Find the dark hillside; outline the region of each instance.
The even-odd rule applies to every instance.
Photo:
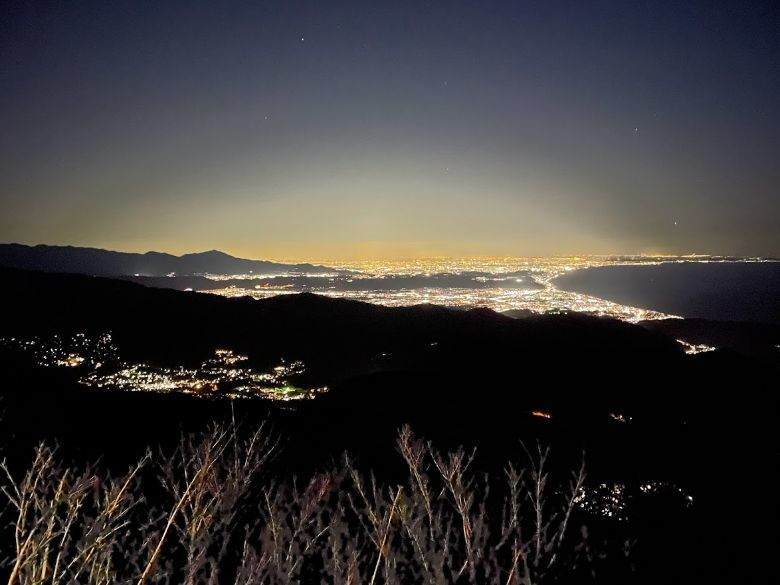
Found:
[[[621,367],[649,358],[674,361],[682,357],[678,344],[664,335],[618,321],[574,315],[541,316],[519,321],[485,309],[463,311],[428,305],[392,308],[307,294],[285,295],[262,300],[228,299],[210,295],[149,288],[121,281],[81,276],[1,270],[4,285],[0,291],[0,300],[4,309],[2,334],[26,334],[84,329],[112,331],[124,354],[135,359],[189,361],[224,346],[249,354],[254,360],[302,359],[327,378],[343,376],[355,371],[406,368],[440,368],[457,359],[458,368],[469,367],[485,373],[496,369],[514,371],[528,366],[538,370],[544,361],[599,364]]]
[[[776,485],[774,434],[777,368],[727,349],[688,357],[674,339],[679,329],[659,330],[576,314],[510,317],[483,309],[463,311],[428,305],[391,308],[306,294],[281,296],[259,301],[149,288],[129,282],[67,274],[51,274],[5,269],[0,272],[0,336],[111,331],[124,359],[174,364],[197,362],[221,346],[245,353],[258,365],[274,365],[280,358],[305,360],[313,382],[331,387],[325,396],[291,406],[258,400],[230,401],[169,394],[89,390],[76,383],[78,371],[35,368],[25,356],[9,351],[0,352],[0,390],[3,411],[2,442],[10,462],[27,461],[31,447],[41,439],[61,443],[61,456],[79,461],[96,459],[120,469],[151,445],[173,445],[180,430],[195,431],[214,419],[238,418],[250,425],[267,419],[283,439],[275,473],[303,475],[330,465],[346,450],[381,476],[392,479],[399,470],[392,437],[404,422],[442,447],[464,444],[479,446],[479,468],[499,475],[507,458],[518,459],[520,438],[532,446],[537,439],[553,446],[557,466],[568,467],[584,448],[588,455],[590,482],[624,481],[636,487],[648,479],[673,482],[694,494],[695,508],[686,522],[654,513],[642,518],[638,560],[656,568],[659,555],[691,575],[697,571],[738,575],[743,564],[767,547],[754,539],[763,518],[777,513],[771,495]],[[743,494],[741,508],[722,504],[737,493]],[[610,414],[626,415],[631,422],[618,422]],[[711,550],[723,551],[713,560]]]

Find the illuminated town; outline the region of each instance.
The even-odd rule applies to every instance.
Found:
[[[67,367],[74,368],[79,367],[93,369],[100,368],[107,364],[116,363],[120,357],[118,351],[109,332],[93,336],[80,332],[72,335],[66,336],[55,333],[46,339],[39,337],[6,337],[0,338],[0,347],[23,352],[31,356],[36,365],[43,367]]]
[[[632,490],[623,482],[604,482],[591,487],[582,487],[574,498],[574,502],[580,509],[597,516],[618,521],[626,521],[629,517],[629,508],[637,497],[656,496],[661,495],[677,499],[685,508],[693,505],[694,497],[686,490],[673,483],[665,481],[645,481],[638,486],[638,490]]]
[[[80,384],[93,389],[135,392],[180,393],[206,398],[252,399],[259,398],[275,401],[287,401],[311,399],[327,391],[327,387],[305,388],[292,384],[307,371],[302,361],[283,362],[269,371],[259,371],[247,365],[248,357],[226,349],[217,349],[212,357],[193,368],[181,366],[166,367],[142,363],[130,364],[119,360],[119,352],[108,332],[93,337],[81,332],[69,337],[54,335],[50,339],[9,337],[0,339],[0,346],[28,353],[37,365],[44,367],[66,367],[87,370],[79,379]]]
[[[681,339],[677,339],[676,341],[683,346],[685,353],[689,355],[694,355],[713,351],[718,348],[711,346],[703,344],[693,344]]]
[[[297,287],[288,282],[276,287],[269,275],[203,275],[215,280],[266,280],[253,287],[231,286],[203,291],[228,297],[249,296],[258,299],[289,293],[307,291],[335,298],[346,298],[389,306],[405,306],[426,303],[462,308],[485,307],[498,311],[527,310],[537,313],[574,311],[615,318],[631,322],[679,317],[650,309],[628,306],[584,294],[560,290],[553,282],[556,278],[571,271],[602,266],[635,265],[655,265],[663,263],[702,262],[734,262],[735,258],[716,256],[689,255],[685,256],[581,256],[559,257],[496,257],[465,259],[437,258],[408,260],[343,262],[322,260],[338,271],[350,271],[346,274],[309,275],[310,280],[321,280],[322,284]],[[460,275],[474,272],[474,281],[484,285],[486,280],[495,280],[496,287],[483,286],[472,288],[432,287],[408,288],[376,288],[370,291],[338,286],[344,282],[352,283],[361,279],[388,279],[401,276],[431,277],[438,275]],[[762,258],[742,258],[739,262],[764,262]],[[511,286],[506,286],[507,274],[516,277]]]

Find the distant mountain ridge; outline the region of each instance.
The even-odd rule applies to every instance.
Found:
[[[62,272],[103,276],[162,276],[172,273],[187,275],[208,273],[215,274],[246,274],[250,273],[279,274],[292,272],[307,273],[324,273],[334,271],[327,267],[304,263],[298,264],[286,264],[269,261],[238,258],[217,250],[198,253],[191,253],[180,256],[159,252],[135,253],[119,252],[95,248],[67,246],[0,244],[0,266],[50,272]]]

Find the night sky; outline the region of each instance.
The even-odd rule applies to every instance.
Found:
[[[4,3],[0,25],[0,241],[98,246],[124,250],[185,252],[216,248],[245,256],[296,259],[446,255],[533,255],[579,253],[691,252],[780,256],[780,13],[772,2],[488,2],[326,2],[110,2]]]

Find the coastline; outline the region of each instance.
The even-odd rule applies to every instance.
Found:
[[[750,321],[768,323],[780,323],[780,302],[777,292],[780,288],[780,262],[774,261],[753,262],[677,262],[586,267],[552,279],[552,285],[562,291],[589,295],[613,302],[687,317],[727,321]]]

